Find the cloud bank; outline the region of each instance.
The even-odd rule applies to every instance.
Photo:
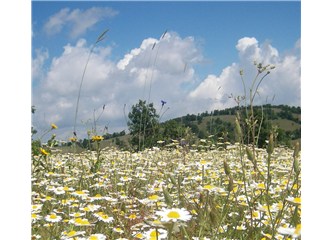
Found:
[[[235,102],[228,95],[243,95],[243,88],[239,73],[240,68],[244,70],[244,79],[248,87],[255,75],[254,61],[277,66],[264,81],[259,89],[260,96],[257,103],[264,103],[300,105],[300,42],[295,43],[295,49],[288,53],[281,53],[268,42],[260,43],[253,37],[245,37],[239,40],[235,47],[239,55],[239,61],[221,69],[220,75],[211,74],[203,79],[199,79],[195,66],[203,61],[204,57],[194,37],[180,37],[176,32],[169,32],[159,39],[151,38],[144,39],[141,45],[125,54],[119,61],[111,61],[112,48],[97,46],[91,56],[84,79],[81,94],[78,116],[78,126],[80,130],[80,137],[86,137],[86,130],[91,129],[93,123],[100,115],[105,104],[105,108],[97,123],[98,129],[103,130],[104,126],[108,126],[109,132],[120,131],[126,128],[126,117],[132,106],[142,99],[153,102],[158,113],[161,109],[161,98],[167,102],[161,113],[165,111],[162,120],[190,113],[198,113],[215,109],[221,109],[234,106]],[[52,123],[56,123],[60,127],[57,135],[65,140],[72,135],[77,96],[84,68],[91,48],[84,39],[79,39],[74,45],[68,44],[64,47],[61,55],[53,58],[50,66],[46,67],[42,64],[47,55],[47,51],[41,51],[33,61],[33,80],[39,78],[38,84],[33,87],[32,104],[36,106],[37,110],[33,117],[34,126],[41,129],[46,128]],[[62,27],[61,23],[54,20],[51,28],[58,29]],[[68,17],[74,13],[64,9],[63,15]]]

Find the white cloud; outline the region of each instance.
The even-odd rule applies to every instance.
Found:
[[[210,75],[204,79],[200,85],[189,94],[189,101],[193,102],[197,109],[205,110],[221,109],[234,106],[236,103],[233,98],[229,98],[229,96],[240,96],[244,95],[243,85],[239,73],[240,69],[244,69],[244,80],[248,94],[249,89],[256,74],[256,69],[252,62],[256,61],[277,66],[263,81],[258,90],[259,94],[255,103],[260,104],[270,103],[275,104],[287,104],[300,106],[300,88],[301,82],[300,73],[300,56],[293,54],[289,54],[280,56],[278,50],[266,42],[259,46],[258,41],[254,38],[244,37],[238,41],[236,48],[239,54],[239,63],[235,63],[223,69],[220,76]],[[294,48],[299,48],[298,40]]]
[[[95,111],[95,117],[100,113],[104,104],[106,105],[105,110],[99,121],[101,125],[109,125],[110,131],[116,131],[123,130],[126,124],[123,109],[126,103],[125,111],[127,115],[132,105],[138,102],[138,98],[153,101],[158,111],[160,107],[160,100],[165,99],[169,104],[174,104],[174,116],[178,113],[176,104],[186,98],[186,92],[182,88],[183,83],[193,83],[194,77],[193,65],[199,62],[202,57],[200,51],[196,49],[194,38],[181,38],[175,33],[168,33],[165,38],[159,40],[150,38],[144,40],[140,46],[132,51],[120,61],[114,62],[110,60],[112,48],[106,47],[96,47],[90,59],[85,75],[82,87],[77,124],[83,128],[81,121],[88,122],[90,127],[93,120]],[[61,55],[53,58],[51,64],[41,84],[33,89],[33,104],[37,108],[34,125],[46,128],[50,123],[54,122],[63,128],[71,129],[73,125],[78,91],[82,75],[89,53],[90,49],[85,40],[81,39],[74,45],[66,45]],[[69,130],[66,134],[72,134]]]
[[[47,50],[48,49],[36,49],[36,56],[32,61],[32,76],[34,76],[34,78],[33,80],[37,81],[37,80],[42,78],[44,73],[43,70],[44,62],[49,58],[49,54]]]
[[[80,36],[85,33],[88,29],[92,28],[95,24],[104,19],[110,18],[116,15],[118,13],[111,8],[106,7],[104,8],[97,7],[93,7],[86,10],[75,9],[71,11],[69,8],[62,9],[58,12],[49,18],[49,20],[45,23],[44,27],[44,31],[49,35],[53,35],[58,33],[62,31],[64,27],[68,26],[70,33],[70,37],[75,38]]]
[[[101,112],[105,103],[105,109],[98,123],[100,131],[108,124],[109,131],[120,131],[126,128],[126,116],[130,110],[132,105],[137,103],[140,98],[154,103],[158,113],[161,109],[160,99],[167,101],[162,112],[169,108],[163,116],[162,120],[190,113],[195,113],[234,106],[234,101],[228,97],[231,93],[235,96],[243,94],[243,88],[239,73],[240,68],[244,69],[244,78],[248,87],[255,73],[253,64],[253,60],[258,60],[275,65],[276,67],[263,83],[259,90],[260,94],[257,103],[265,103],[267,95],[270,99],[275,95],[274,103],[300,105],[300,57],[294,54],[282,55],[272,46],[266,42],[260,45],[255,38],[246,38],[240,39],[236,47],[240,58],[238,63],[233,63],[222,70],[220,75],[210,74],[200,82],[193,66],[203,61],[203,56],[192,37],[181,38],[178,34],[172,32],[167,34],[161,39],[148,38],[142,41],[141,45],[130,52],[117,62],[111,60],[112,49],[108,47],[96,47],[90,59],[84,79],[82,88],[77,122],[80,136],[84,138],[87,128],[91,129],[93,122]],[[63,129],[62,138],[70,137],[74,122],[75,110],[79,86],[90,49],[85,40],[81,39],[74,45],[66,45],[61,55],[53,58],[52,63],[45,74],[42,82],[33,89],[33,104],[37,109],[34,119],[34,126],[44,128],[53,122]]]

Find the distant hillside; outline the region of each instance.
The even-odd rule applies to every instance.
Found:
[[[188,114],[184,116],[176,118],[160,123],[160,133],[161,139],[167,142],[173,139],[179,139],[179,140],[185,136],[184,129],[189,129],[196,139],[204,139],[209,138],[215,140],[223,138],[225,141],[234,142],[234,128],[236,113],[238,111],[245,112],[243,108],[234,107],[222,110],[207,111],[196,115],[192,114]],[[301,135],[301,107],[292,107],[285,105],[272,105],[268,104],[263,106],[255,106],[254,109],[257,115],[260,116],[262,111],[264,118],[261,131],[261,139],[259,139],[259,145],[263,147],[268,134],[273,128],[277,133],[277,139],[279,144],[291,147],[294,141],[300,141]],[[104,135],[104,139],[101,143],[101,147],[112,147],[116,146],[123,149],[130,149],[131,147],[130,140],[131,136],[122,131],[123,132]],[[89,140],[85,139],[80,141],[81,149],[83,150],[88,147]],[[171,134],[169,129],[175,130],[175,128],[180,128],[177,137],[175,133]],[[66,152],[72,148],[63,146],[61,149]]]

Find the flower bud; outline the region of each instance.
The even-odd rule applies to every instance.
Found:
[[[253,161],[254,157],[253,158],[253,154],[249,147],[246,147],[246,151],[248,159],[251,161]]]
[[[230,175],[231,171],[229,166],[225,160],[224,159],[223,165],[224,163],[224,170],[226,174],[226,175]]]
[[[294,147],[294,151],[293,156],[294,159],[298,157],[300,150],[299,142],[296,142]]]
[[[242,132],[240,124],[238,119],[237,116],[235,120],[236,130],[236,137],[237,141],[241,142],[242,136]]]
[[[271,133],[269,137],[269,140],[267,148],[267,152],[268,154],[272,154],[274,149],[274,142],[273,133]]]
[[[231,176],[229,176],[228,190],[230,193],[233,189],[233,180]]]

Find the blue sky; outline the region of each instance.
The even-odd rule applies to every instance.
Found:
[[[114,52],[112,58],[116,60],[122,58],[126,53],[140,44],[142,40],[148,37],[158,38],[166,30],[176,31],[181,37],[192,36],[202,42],[203,53],[207,59],[207,63],[199,67],[203,74],[218,73],[221,67],[224,67],[237,60],[237,52],[234,47],[236,42],[244,36],[254,36],[259,42],[268,41],[282,52],[293,49],[295,43],[300,37],[301,5],[299,1],[287,2],[180,2],[96,2],[48,2],[38,1],[32,3],[32,23],[33,31],[36,36],[33,40],[33,48],[45,47],[49,49],[49,55],[59,55],[64,45],[78,39],[69,37],[69,28],[58,34],[47,36],[43,30],[43,26],[51,16],[65,8],[85,10],[94,7],[110,7],[117,12],[115,16],[100,21],[85,33],[79,36],[84,38],[92,44],[98,35],[105,29],[109,29],[108,39],[100,44],[115,44]]]
[[[227,97],[231,95],[242,95],[237,74],[243,68],[250,84],[254,60],[278,66],[271,76],[272,82],[263,84],[260,90],[261,96],[257,103],[300,105],[300,73],[301,5],[300,1],[286,2],[124,2],[52,2],[32,1],[32,103],[38,109],[32,121],[36,128],[45,129],[53,122],[59,126],[62,138],[68,138],[73,127],[73,121],[78,90],[83,70],[89,51],[99,34],[108,29],[107,37],[97,45],[88,66],[82,87],[82,97],[79,107],[79,121],[83,133],[91,125],[94,113],[98,114],[104,104],[107,106],[99,122],[100,127],[107,125],[112,132],[123,130],[126,126],[124,116],[139,99],[145,99],[153,102],[158,110],[161,99],[166,99],[169,110],[163,115],[163,120],[189,113],[199,113],[207,110],[222,109],[236,104]],[[168,34],[161,38],[166,29]],[[148,94],[148,88],[153,90]],[[154,43],[159,47],[153,48]],[[54,107],[49,107],[52,102]]]

